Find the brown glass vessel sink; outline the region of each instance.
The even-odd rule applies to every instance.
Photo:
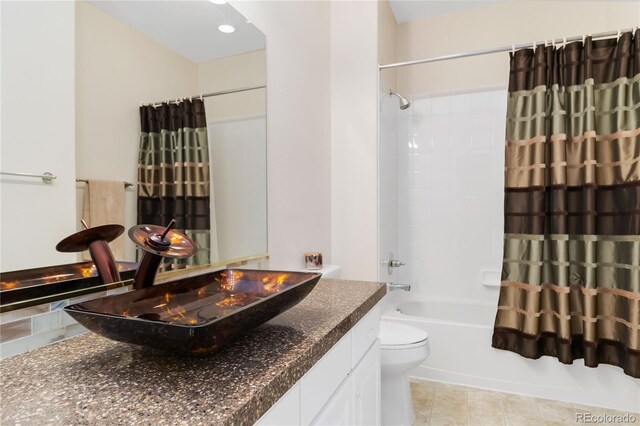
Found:
[[[308,295],[322,275],[313,273],[232,269],[213,272],[85,302],[65,307],[65,311],[91,331],[114,340],[192,355],[205,355],[212,352],[241,335],[294,306]]]
[[[49,297],[54,297],[62,293],[71,293],[75,296],[80,295],[84,291],[94,291],[95,286],[102,285],[102,281],[98,276],[96,268],[92,261],[60,265],[0,273],[0,302],[3,312],[13,304],[34,299],[41,299],[40,303],[46,303]],[[132,279],[137,266],[136,262],[115,262],[122,280]]]

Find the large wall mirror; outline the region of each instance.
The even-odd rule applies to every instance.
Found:
[[[1,2],[2,110],[0,175],[1,205],[0,270],[6,272],[82,261],[82,255],[55,252],[56,242],[81,229],[80,219],[120,213],[126,230],[153,214],[162,215],[162,205],[152,201],[144,215],[138,213],[141,194],[182,174],[185,187],[195,180],[208,180],[208,230],[197,229],[193,236],[207,253],[198,263],[222,265],[248,259],[267,258],[266,136],[265,36],[230,5],[219,1],[112,1]],[[208,154],[196,149],[200,163],[208,162],[208,173],[202,173],[201,164],[193,169],[191,153],[171,158],[157,135],[143,148],[142,139],[150,133],[166,133],[167,144],[177,144],[184,127],[191,127],[193,107],[201,99],[205,112],[196,121],[207,141]],[[84,202],[93,181],[132,183],[122,195],[92,203],[88,209]],[[117,261],[136,262],[136,249],[125,233],[111,244]],[[168,105],[169,116],[156,113],[154,126],[145,129],[144,109],[160,110]],[[172,203],[184,203],[203,194],[175,194],[175,189],[159,191],[175,198]],[[12,173],[41,174],[48,171],[57,177],[52,183]],[[186,206],[183,213],[191,224],[194,215],[203,215],[203,208]],[[150,157],[161,158],[162,166],[145,163]],[[186,167],[180,172],[164,170],[171,165]],[[140,184],[140,167],[147,167],[143,178]],[[180,125],[174,122],[181,117],[186,121]],[[192,109],[179,109],[188,102]]]

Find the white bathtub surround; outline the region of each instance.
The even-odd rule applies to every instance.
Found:
[[[415,419],[408,378],[408,372],[418,366],[427,359],[430,353],[428,334],[420,328],[408,326],[399,322],[387,321],[381,321],[379,338],[381,343],[382,398],[382,425],[412,425]]]
[[[414,97],[410,109],[398,113],[398,163],[397,210],[398,258],[408,263],[400,269],[398,281],[412,285],[421,298],[471,298],[481,302],[494,303],[497,299],[498,289],[482,285],[481,270],[501,270],[502,254],[504,141],[506,117],[506,88],[423,97]]]
[[[431,300],[404,302],[398,306],[388,305],[382,319],[395,321],[423,329],[429,334],[431,354],[425,362],[410,372],[410,376],[418,378],[500,391],[510,393],[620,410],[640,412],[640,381],[627,376],[616,367],[603,364],[594,369],[585,367],[580,359],[571,365],[565,365],[550,357],[543,357],[537,360],[527,359],[516,354],[491,348],[491,342],[495,312],[495,304],[479,303],[472,300]]]

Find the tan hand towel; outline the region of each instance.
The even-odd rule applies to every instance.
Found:
[[[123,181],[110,181],[89,179],[87,185],[84,199],[83,210],[83,217],[91,227],[109,224],[115,224],[124,225],[124,200],[125,194]],[[125,238],[121,235],[109,244],[115,259],[121,261],[124,257],[124,246]],[[90,258],[87,252],[82,255],[86,259]]]

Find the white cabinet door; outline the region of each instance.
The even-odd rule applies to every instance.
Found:
[[[352,374],[354,381],[354,425],[380,425],[381,421],[381,392],[380,361],[380,348],[379,341],[377,338],[374,343],[356,367]]]
[[[379,334],[380,316],[380,305],[378,304],[367,313],[353,328],[351,332],[353,336],[352,339],[352,370],[359,363],[376,339]]]
[[[294,386],[271,407],[255,424],[258,426],[272,426],[299,425],[301,422],[300,404],[301,396],[301,385],[299,380]]]
[[[311,423],[318,415],[323,408],[337,391],[341,384],[347,377],[351,370],[352,335],[350,331],[326,354],[318,361],[316,365],[303,376],[302,381],[302,424],[306,425]]]
[[[353,396],[354,392],[353,380],[353,376],[349,375],[344,381],[336,392],[316,417],[311,424],[314,425],[341,426],[350,426],[354,424],[354,400]]]

